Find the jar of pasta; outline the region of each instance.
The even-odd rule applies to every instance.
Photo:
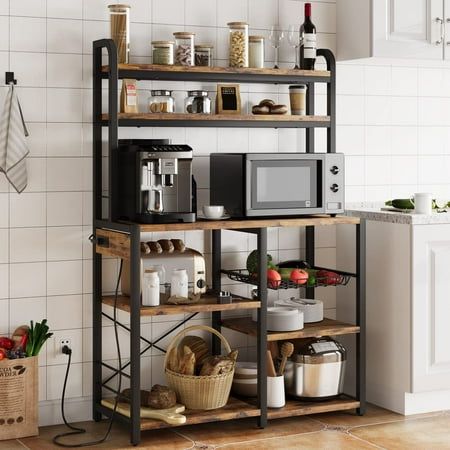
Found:
[[[229,28],[229,67],[249,67],[248,48],[248,23],[244,22],[230,22],[227,24]]]
[[[175,32],[173,34],[175,38],[175,64],[179,65],[188,66],[194,66],[194,38],[195,34],[190,32]]]

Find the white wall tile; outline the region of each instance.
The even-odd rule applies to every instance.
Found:
[[[104,21],[104,22],[95,21],[83,20],[83,33],[82,31],[83,53],[86,54],[92,54],[92,44],[94,40],[105,38],[110,36],[110,29],[109,22]]]
[[[9,267],[11,267],[7,264],[0,264],[0,299],[10,298],[9,297]]]
[[[46,157],[47,148],[46,150],[47,142],[47,127],[45,123],[27,123],[29,135],[27,139],[28,145],[30,152],[29,157]]]
[[[79,192],[59,192],[55,193],[47,193],[47,225],[49,226],[82,225],[82,194]]]
[[[46,260],[46,228],[18,228],[10,230],[10,263],[27,262],[42,262]]]
[[[82,31],[83,29],[82,22],[78,20],[47,19],[47,52],[54,53],[82,53]]]
[[[10,196],[10,227],[41,227],[46,225],[46,196],[42,193],[24,193],[20,194],[12,193]]]
[[[46,262],[38,262],[36,263],[26,263],[10,264],[10,292],[11,298],[30,297],[38,297],[46,295]]]
[[[348,155],[361,155],[365,154],[365,130],[363,126],[338,126],[337,129],[336,148],[337,152],[342,152]]]
[[[83,171],[83,158],[47,158],[47,191],[81,191],[83,187],[83,181],[82,177]]]
[[[423,157],[425,156],[419,156],[418,161],[418,184],[433,184],[448,183],[448,177],[449,171],[448,158],[445,156],[429,156]]]
[[[444,154],[448,152],[450,148],[448,144],[449,142],[448,138],[449,132],[448,128],[442,127],[438,127],[435,126],[431,127],[418,127],[418,150],[419,154],[427,155],[434,154]]]
[[[49,297],[47,300],[47,316],[49,324],[51,324],[53,330],[61,330],[78,329],[82,328],[82,295],[70,295],[68,296],[61,296]]]
[[[82,125],[78,123],[47,123],[47,130],[48,141],[47,146],[47,155],[50,157],[69,157],[80,156],[82,152],[83,139],[82,132]]]
[[[46,87],[46,57],[45,53],[12,52],[10,52],[10,56],[11,66],[14,70],[15,76],[19,81],[20,87]]]
[[[0,19],[0,50],[9,50],[10,42],[10,35],[9,18],[5,16],[1,16]]]
[[[401,184],[399,185],[413,184],[417,183],[418,163],[417,158],[413,158],[409,156],[398,156],[396,155],[391,157],[392,169],[392,184]]]
[[[10,14],[13,16],[19,16],[42,17],[46,17],[46,0],[14,0],[10,2]]]
[[[0,300],[0,306],[2,309],[3,313],[0,317],[0,333],[1,335],[5,335],[9,333],[9,300]]]
[[[68,0],[64,1],[58,0],[47,0],[47,17],[52,18],[77,19],[82,19],[82,0]]]
[[[47,262],[47,295],[57,295],[82,294],[82,260],[78,261],[69,261]]]
[[[447,84],[445,79],[446,73],[442,68],[419,67],[418,72],[418,95],[426,97],[440,97],[449,94],[444,91]]]
[[[28,183],[26,189],[27,192],[42,192],[45,190],[46,180],[46,162],[45,158],[28,158],[26,162],[27,170]]]
[[[47,89],[47,117],[49,122],[82,122],[82,89]]]
[[[149,24],[134,23],[132,26],[134,31],[130,35],[130,55],[136,56],[151,57],[151,42],[152,38],[151,29],[151,25]]]
[[[217,26],[222,27],[227,27],[227,22],[238,21],[248,21],[248,0],[229,0],[225,1],[217,0]]]
[[[175,24],[184,25],[185,7],[185,0],[151,0],[152,8],[152,19],[153,23],[171,24]]]
[[[40,18],[16,17],[10,17],[10,43],[11,51],[38,52],[46,52],[46,19]]]
[[[338,94],[364,95],[365,91],[365,83],[364,85],[365,75],[364,66],[345,64],[337,64],[336,89]]]
[[[20,100],[25,122],[46,122],[46,90],[43,88],[18,88],[18,96]]]
[[[66,369],[66,364],[62,365],[52,366],[47,367],[47,400],[56,400],[61,398],[62,394],[63,382]],[[71,375],[67,385],[66,398],[82,397],[82,363],[77,364],[73,364],[71,368]]]
[[[391,91],[391,66],[365,66],[365,77],[366,95],[389,95]]]
[[[420,129],[416,127],[402,126],[398,127],[391,127],[392,137],[391,135],[392,153],[394,155],[401,155],[405,154],[410,155],[416,155],[418,151],[418,132]]]
[[[336,121],[338,125],[363,125],[364,123],[365,102],[364,97],[360,96],[344,96],[342,95],[337,97],[336,110]]]
[[[272,25],[278,25],[278,2],[271,0],[249,0],[249,22],[253,28],[263,29],[269,30]]]
[[[7,0],[5,1],[0,2],[0,15],[9,15],[10,10],[9,7],[9,1]]]
[[[5,228],[9,226],[9,198],[8,194],[0,193],[0,228]]]
[[[217,21],[216,10],[217,5],[217,0],[185,0],[185,24],[188,28],[189,25],[212,26],[216,26]]]
[[[7,229],[0,229],[0,264],[4,264],[9,262],[9,230]]]
[[[417,98],[411,97],[391,97],[391,105],[392,109],[391,114],[392,125],[417,125],[418,119],[418,103]]]
[[[336,7],[334,3],[327,3],[314,3],[312,6],[312,10],[313,22],[315,25],[318,33],[336,33]],[[303,10],[301,16],[303,18]]]
[[[82,259],[82,230],[81,226],[73,227],[64,226],[66,227],[51,227],[47,228],[47,260],[51,261],[70,260]]]
[[[18,327],[25,324],[29,324],[32,319],[35,322],[40,322],[41,320],[46,318],[46,297],[35,297],[33,298],[28,298],[12,299],[10,303],[10,330],[13,331]]]
[[[366,132],[366,137],[365,141],[366,145],[366,154],[371,155],[387,155],[391,153],[391,128],[387,126],[368,126],[365,128]]]
[[[366,124],[371,125],[389,125],[391,122],[392,113],[391,98],[386,96],[366,96]]]
[[[397,67],[393,66],[391,69],[392,79],[391,89],[392,95],[399,96],[414,96],[418,95],[418,69],[411,67]]]
[[[365,158],[360,156],[348,156],[345,160],[345,167],[346,185],[364,185],[364,162]]]
[[[365,185],[386,185],[390,184],[391,180],[391,158],[388,156],[367,156],[365,159]]]
[[[83,87],[82,74],[82,55],[70,54],[57,54],[49,53],[47,56],[47,69],[48,73],[47,82],[48,87],[58,87],[79,88]]]

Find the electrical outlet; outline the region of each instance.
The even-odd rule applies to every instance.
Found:
[[[72,349],[72,342],[70,338],[62,338],[58,341],[58,353],[62,353],[62,350],[65,345],[66,345]]]

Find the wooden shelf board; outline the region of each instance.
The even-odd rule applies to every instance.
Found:
[[[234,299],[231,304],[218,304],[216,297],[205,295],[200,299],[199,303],[188,305],[170,305],[166,304],[153,307],[141,307],[140,312],[141,316],[173,315],[176,314],[202,312],[225,311],[247,309],[256,309],[260,307],[260,302],[258,301],[247,299]],[[117,308],[126,312],[131,312],[129,296],[118,296]],[[104,296],[102,299],[103,303],[110,306],[114,306],[114,296]]]
[[[296,339],[312,337],[331,336],[359,333],[360,328],[357,326],[325,318],[322,322],[312,323],[305,324],[304,329],[296,331],[284,332],[268,332],[267,337],[267,341],[274,341]],[[257,333],[256,322],[253,322],[251,317],[243,317],[239,318],[231,318],[222,320],[222,326],[248,335],[256,337]]]
[[[335,399],[318,402],[303,402],[299,400],[287,399],[286,404],[283,408],[275,409],[268,408],[268,418],[273,419],[296,416],[322,413],[336,411],[354,409],[358,408],[360,406],[360,402],[352,398],[345,396],[340,396],[339,398]]]
[[[360,223],[360,219],[356,217],[343,216],[331,217],[327,215],[317,215],[317,216],[294,218],[280,218],[233,220],[212,221],[206,220],[199,220],[193,223],[154,224],[140,224],[141,232],[172,231],[208,230],[219,229],[246,229],[255,228],[278,227],[294,227],[317,226],[344,224],[351,224],[355,225]]]
[[[167,65],[145,64],[118,64],[119,74],[124,71],[131,72],[154,72],[170,74],[175,73],[180,75],[180,79],[187,74],[192,74],[218,77],[216,76],[227,75],[243,76],[250,75],[284,77],[288,78],[297,77],[321,78],[328,79],[331,72],[323,70],[315,70],[315,71],[295,69],[255,68],[242,68],[220,67],[216,66],[212,67],[207,67],[195,66],[191,67],[187,66]],[[109,67],[107,66],[102,66],[102,72],[107,74]]]

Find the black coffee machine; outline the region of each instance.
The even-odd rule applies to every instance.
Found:
[[[119,141],[117,177],[118,195],[117,202],[113,202],[116,211],[115,218],[129,220],[141,223],[157,223],[196,222],[196,184],[192,174],[192,148],[187,145],[172,145],[169,140],[128,139]]]

